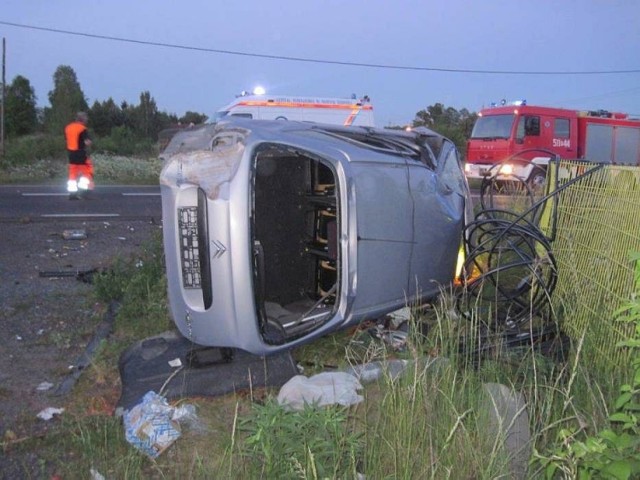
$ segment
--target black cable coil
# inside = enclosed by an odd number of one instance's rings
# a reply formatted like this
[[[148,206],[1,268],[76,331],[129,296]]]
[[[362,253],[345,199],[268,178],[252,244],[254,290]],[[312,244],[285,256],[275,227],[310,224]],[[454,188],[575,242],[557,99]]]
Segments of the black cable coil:
[[[503,164],[529,164],[529,160],[521,160],[532,155],[533,150],[520,152],[517,159],[513,157],[493,166],[483,179],[480,189],[480,207],[473,221],[467,225],[465,230],[466,256],[462,279],[463,286],[456,300],[457,312],[468,317],[474,312],[492,332],[512,333],[529,332],[533,318],[539,319],[538,325],[547,325],[552,318],[551,298],[557,282],[558,274],[557,265],[551,246],[554,234],[545,235],[539,227],[539,220],[547,201],[551,199],[556,200],[558,193],[585,176],[599,169],[598,167],[559,186],[556,173],[556,182],[549,194],[543,195],[544,187],[538,179],[547,173],[544,167],[536,166],[527,179],[502,173]],[[550,159],[548,168],[558,168],[560,158],[551,151],[535,150]]]

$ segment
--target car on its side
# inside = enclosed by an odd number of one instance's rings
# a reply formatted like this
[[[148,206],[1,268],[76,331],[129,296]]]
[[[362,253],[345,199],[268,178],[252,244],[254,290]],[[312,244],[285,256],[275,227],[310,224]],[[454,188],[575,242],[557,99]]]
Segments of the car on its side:
[[[410,304],[435,298],[454,278],[470,197],[459,153],[452,142],[429,129],[406,131],[297,122],[259,121],[238,118],[202,126],[174,138],[160,178],[168,287],[172,316],[181,334],[198,345],[237,348],[262,356],[297,346],[342,328],[389,313]]]

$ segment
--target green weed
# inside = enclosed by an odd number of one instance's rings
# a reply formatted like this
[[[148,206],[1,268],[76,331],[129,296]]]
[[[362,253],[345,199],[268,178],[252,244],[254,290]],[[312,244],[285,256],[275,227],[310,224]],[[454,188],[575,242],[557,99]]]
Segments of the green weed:
[[[361,447],[358,435],[349,429],[347,409],[334,407],[318,408],[307,406],[301,411],[288,411],[272,399],[268,399],[264,405],[254,404],[250,415],[240,421],[239,429],[247,434],[244,443],[243,454],[251,459],[256,472],[260,478],[308,478],[313,479],[336,478],[355,478]]]
[[[640,254],[634,254],[632,260],[636,262],[635,277],[635,292],[627,303],[615,312],[618,321],[635,326],[632,338],[619,342],[617,346],[635,352],[631,364],[633,371],[630,381],[621,386],[605,428],[588,429],[578,417],[557,433],[557,446],[544,453],[536,453],[536,460],[541,466],[547,479],[558,478],[572,478],[589,479],[593,478],[616,479],[624,479],[637,478],[640,473],[640,400],[640,322]]]

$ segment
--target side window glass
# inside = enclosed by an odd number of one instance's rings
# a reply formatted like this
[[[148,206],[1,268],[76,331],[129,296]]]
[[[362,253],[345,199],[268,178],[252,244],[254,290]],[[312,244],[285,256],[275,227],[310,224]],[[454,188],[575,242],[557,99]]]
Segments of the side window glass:
[[[524,139],[525,133],[525,123],[526,117],[520,117],[518,122],[516,136],[516,140],[520,142],[521,144]]]
[[[525,116],[525,136],[540,136],[540,116]]]
[[[457,151],[454,145],[447,142],[443,148],[444,160],[440,166],[439,164],[439,180],[449,191],[464,194],[465,188],[465,182],[464,171],[460,163]]]
[[[569,119],[563,118],[556,118],[554,121],[554,137],[559,138],[569,138],[570,134],[570,130]]]

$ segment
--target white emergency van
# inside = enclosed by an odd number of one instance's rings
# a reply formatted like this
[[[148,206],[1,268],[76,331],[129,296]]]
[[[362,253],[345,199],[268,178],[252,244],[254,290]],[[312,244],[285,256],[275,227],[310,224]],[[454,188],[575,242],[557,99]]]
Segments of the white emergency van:
[[[216,112],[216,119],[220,120],[228,116],[265,120],[286,120],[312,122],[348,126],[374,126],[373,107],[368,96],[359,99],[304,97],[264,94],[266,95],[240,95],[232,102]]]

